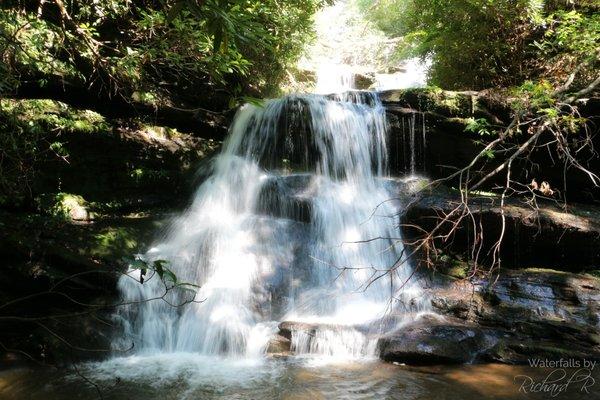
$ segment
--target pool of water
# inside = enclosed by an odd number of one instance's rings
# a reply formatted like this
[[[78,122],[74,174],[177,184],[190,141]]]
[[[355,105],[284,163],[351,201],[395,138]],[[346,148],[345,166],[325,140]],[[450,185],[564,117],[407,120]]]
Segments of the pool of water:
[[[100,399],[150,400],[155,399],[255,399],[259,400],[370,399],[437,399],[474,399],[600,399],[600,373],[576,368],[550,369],[493,364],[450,367],[410,367],[373,361],[345,361],[308,358],[250,360],[228,360],[203,357],[185,353],[142,357],[138,356],[114,359],[106,362],[82,364],[68,371],[23,368],[0,371],[0,399],[19,399],[45,400]]]

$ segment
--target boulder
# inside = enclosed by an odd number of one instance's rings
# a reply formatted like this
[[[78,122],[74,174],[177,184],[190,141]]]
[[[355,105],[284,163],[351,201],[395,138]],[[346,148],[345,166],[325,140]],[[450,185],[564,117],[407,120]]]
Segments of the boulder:
[[[56,194],[48,194],[40,195],[37,200],[40,213],[45,214],[60,220],[71,221],[88,221],[93,219],[93,215],[89,210],[89,206],[82,196],[66,193],[58,193]]]
[[[309,222],[312,214],[311,198],[305,194],[309,189],[311,183],[312,175],[308,174],[289,174],[291,175],[269,177],[265,183],[261,186],[261,191],[257,202],[258,206],[257,212],[263,214],[276,217],[286,218],[302,222]]]
[[[268,344],[267,349],[267,354],[277,356],[284,356],[289,354],[291,350],[291,342],[290,338],[285,337],[280,334],[277,334],[271,338]]]
[[[479,360],[513,363],[525,363],[532,358],[600,358],[600,279],[591,275],[539,269],[505,270],[498,276],[490,278],[476,278],[469,280],[439,280],[432,288],[428,289],[433,309],[440,314],[460,319],[466,324],[473,324],[497,339],[493,347],[480,349]]]
[[[314,336],[315,332],[320,327],[330,327],[327,325],[322,325],[310,323],[290,321],[284,321],[279,324],[279,335],[286,338],[291,340],[293,331],[306,331],[309,335]]]
[[[479,326],[455,319],[449,318],[438,319],[422,317],[404,326],[397,331],[389,334],[380,339],[378,345],[382,360],[415,365],[444,364],[457,364],[473,362],[480,354],[495,345],[496,339]]]

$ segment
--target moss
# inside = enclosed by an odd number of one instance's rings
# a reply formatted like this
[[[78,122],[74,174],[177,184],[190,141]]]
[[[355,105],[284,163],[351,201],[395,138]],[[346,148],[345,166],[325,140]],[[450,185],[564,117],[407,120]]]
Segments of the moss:
[[[109,126],[104,117],[96,112],[89,110],[79,110],[58,101],[43,99],[30,99],[24,100],[0,99],[0,112],[6,116],[11,117],[24,131],[33,133],[51,131],[64,131],[72,133],[82,133],[91,134],[109,130]]]
[[[176,138],[182,135],[175,129],[159,126],[149,125],[145,125],[147,126],[142,127],[142,131],[147,134],[151,137],[162,139],[169,139]]]
[[[104,265],[114,268],[120,265],[119,260],[124,256],[130,256],[147,248],[157,231],[163,227],[168,220],[160,215],[146,215],[142,217],[115,217],[99,219],[91,223],[73,223],[69,221],[61,221],[44,215],[7,213],[0,211],[0,252],[6,252],[16,259],[19,254],[24,255],[23,269],[29,271],[35,264],[44,266],[45,274],[60,276],[59,272],[54,273],[49,266],[54,265],[60,271],[68,265],[97,269]],[[43,261],[30,263],[31,256],[35,259],[41,257]]]
[[[146,105],[155,106],[160,105],[159,97],[154,93],[150,92],[142,91],[135,91],[131,96],[132,100]]]
[[[596,269],[592,270],[586,271],[586,274],[590,275],[596,278],[600,278],[600,269]]]
[[[129,255],[140,247],[138,232],[131,228],[123,227],[108,227],[93,236],[94,240],[90,250],[90,255],[104,258],[108,257],[113,258]]]
[[[463,279],[467,277],[470,269],[469,263],[452,254],[440,254],[437,256],[436,265],[438,270],[445,275],[458,279]]]
[[[455,92],[439,92],[434,94],[432,99],[438,108],[442,108],[448,111],[449,113],[454,114],[464,113],[467,110],[467,114],[471,105],[467,100],[466,96],[462,94]]]
[[[448,275],[459,279],[463,279],[467,277],[469,268],[467,263],[457,263],[453,265],[446,271],[447,276]]]
[[[455,117],[451,117],[446,119],[447,122],[456,125],[462,125],[466,128],[469,124],[471,120],[471,118]]]
[[[88,204],[82,196],[68,193],[58,193],[54,194],[44,194],[37,197],[36,200],[38,207],[38,211],[59,220],[87,220],[92,218],[92,216],[88,210]]]
[[[548,274],[563,275],[571,275],[571,273],[565,271],[549,268],[544,268],[539,267],[535,268],[527,268],[523,270],[523,271],[531,273]]]
[[[418,94],[419,102],[421,107],[425,107],[425,111],[431,111],[450,116],[469,115],[472,113],[472,95],[460,92],[433,90],[431,88],[427,88]]]
[[[7,154],[0,179],[0,205],[21,206],[30,210],[36,203],[35,199],[42,194],[64,192],[81,194],[89,201],[106,202],[116,200],[126,200],[131,204],[144,202],[155,203],[159,201],[171,204],[175,199],[167,194],[179,190],[187,190],[188,173],[198,162],[214,152],[220,145],[218,141],[199,138],[182,133],[175,129],[143,123],[138,120],[117,121],[107,120],[100,114],[87,110],[79,110],[60,102],[49,100],[25,100],[3,99],[0,103],[0,130],[16,133],[12,135],[0,135],[0,146]],[[61,215],[58,210],[53,209],[56,202],[53,198],[53,204],[46,203],[37,210]]]

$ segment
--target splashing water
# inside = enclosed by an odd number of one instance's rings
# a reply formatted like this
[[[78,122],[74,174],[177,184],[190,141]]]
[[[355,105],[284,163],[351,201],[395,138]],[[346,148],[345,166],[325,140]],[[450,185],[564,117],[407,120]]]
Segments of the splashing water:
[[[277,321],[301,321],[324,325],[310,338],[300,331],[292,333],[292,347],[296,352],[357,357],[374,355],[376,346],[376,333],[382,332],[384,317],[399,311],[398,300],[407,310],[420,308],[420,291],[417,283],[408,279],[412,272],[407,263],[390,274],[388,269],[405,258],[397,224],[398,203],[392,201],[396,187],[393,180],[387,179],[386,126],[385,112],[376,94],[367,92],[350,92],[336,96],[305,95],[265,101],[264,106],[246,105],[237,113],[224,149],[214,162],[212,175],[198,190],[191,205],[144,257],[147,261],[166,260],[180,281],[194,283],[200,287],[195,302],[174,308],[190,299],[190,292],[174,290],[166,293],[164,286],[157,277],[139,285],[135,271],[120,280],[119,286],[127,301],[134,304],[122,312],[127,339],[135,338],[138,353],[191,352],[240,358],[257,357],[264,353],[270,337],[277,331]],[[161,297],[168,301],[143,301]]]

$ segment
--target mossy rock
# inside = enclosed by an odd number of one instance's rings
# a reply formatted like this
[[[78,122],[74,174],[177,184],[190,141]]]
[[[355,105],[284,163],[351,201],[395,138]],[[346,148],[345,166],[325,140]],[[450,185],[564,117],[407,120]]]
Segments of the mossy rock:
[[[396,103],[404,107],[413,108],[423,112],[430,112],[442,115],[448,117],[455,117],[466,118],[472,116],[477,106],[477,95],[473,92],[464,92],[444,91],[435,87],[427,87],[425,88],[413,88],[407,89],[386,91],[381,93],[381,98],[384,103]]]
[[[93,215],[88,209],[88,204],[82,196],[68,193],[58,193],[54,194],[44,194],[39,196],[36,200],[39,212],[50,216],[59,220],[86,221],[93,219]]]
[[[58,101],[46,99],[28,99],[24,100],[6,99],[0,99],[0,112],[3,118],[10,118],[15,123],[21,127],[25,133],[42,133],[54,130],[91,134],[109,130],[110,126],[103,116],[94,111],[77,109]]]
[[[440,254],[436,257],[435,264],[436,270],[447,276],[458,279],[465,279],[469,275],[470,267],[469,263],[458,258],[454,255],[450,254]]]
[[[0,206],[32,209],[36,205],[35,198],[47,193],[75,193],[82,196],[91,203],[121,202],[146,206],[160,203],[170,206],[186,198],[192,188],[193,173],[201,161],[214,154],[220,146],[220,142],[184,134],[173,128],[151,124],[139,118],[120,120],[110,119],[93,111],[73,107],[58,101],[41,99],[36,100],[1,99],[0,104],[0,128],[15,134],[0,136],[0,146],[9,152],[8,160],[26,160],[28,169],[24,170],[20,164],[4,165],[1,184],[7,193],[0,193]],[[82,213],[73,219],[86,219]],[[48,209],[53,206],[45,204],[42,208]],[[172,196],[175,191],[181,196]]]

